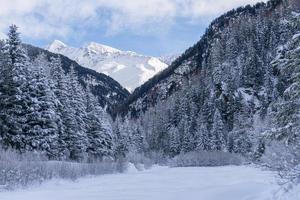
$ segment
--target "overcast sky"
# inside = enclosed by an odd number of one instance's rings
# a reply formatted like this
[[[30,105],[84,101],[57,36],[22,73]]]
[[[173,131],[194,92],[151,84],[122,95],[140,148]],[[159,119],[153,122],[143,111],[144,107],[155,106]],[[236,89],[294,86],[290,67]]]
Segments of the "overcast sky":
[[[108,45],[124,50],[129,50],[144,54],[157,56],[171,54],[183,51],[188,47],[198,41],[211,20],[221,14],[233,8],[243,5],[259,2],[258,0],[0,0],[0,37],[4,37],[8,26],[13,23],[18,25],[22,34],[22,38],[24,42],[43,47],[54,39],[58,39],[69,45],[77,47],[92,41]]]

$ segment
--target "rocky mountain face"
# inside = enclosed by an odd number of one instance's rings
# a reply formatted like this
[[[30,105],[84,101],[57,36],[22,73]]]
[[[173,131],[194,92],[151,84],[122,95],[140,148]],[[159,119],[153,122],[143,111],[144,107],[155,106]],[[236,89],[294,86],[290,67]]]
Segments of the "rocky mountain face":
[[[48,59],[51,57],[60,57],[62,63],[62,67],[66,73],[70,71],[70,67],[73,66],[76,73],[80,82],[83,86],[89,85],[92,93],[98,98],[100,103],[102,107],[106,107],[110,111],[113,105],[119,104],[125,100],[129,96],[129,92],[118,83],[118,82],[106,75],[84,67],[80,65],[76,62],[62,55],[53,53],[43,49],[29,45],[25,45],[27,52],[31,59],[35,58],[40,54],[45,54]]]
[[[121,85],[130,91],[133,91],[134,89],[142,84],[159,72],[167,67],[168,65],[164,63],[157,58],[148,56],[140,55],[134,52],[128,51],[123,51],[104,45],[92,42],[89,44],[80,48],[70,47],[60,41],[56,40],[45,48],[52,53],[58,53],[66,56],[71,59],[76,61],[81,65],[89,68],[101,73],[103,73],[113,78],[118,81]]]
[[[154,151],[163,152],[168,155],[174,155],[195,150],[218,150],[239,153],[258,160],[276,141],[285,147],[297,144],[300,131],[300,104],[299,100],[300,90],[299,68],[300,48],[300,25],[299,0],[272,0],[267,3],[260,3],[254,6],[247,6],[232,10],[212,22],[199,42],[187,50],[167,68],[135,90],[123,105],[115,109],[115,114],[125,116],[126,120],[133,121],[137,126],[133,132],[142,133],[140,137],[147,142],[147,151]]]

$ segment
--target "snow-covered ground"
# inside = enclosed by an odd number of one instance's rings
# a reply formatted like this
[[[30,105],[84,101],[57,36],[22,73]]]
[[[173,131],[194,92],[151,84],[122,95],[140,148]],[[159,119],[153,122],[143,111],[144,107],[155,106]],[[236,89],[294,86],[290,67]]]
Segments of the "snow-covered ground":
[[[154,167],[150,170],[138,171],[130,167],[128,172],[123,174],[116,174],[85,178],[79,180],[75,182],[59,180],[55,180],[45,183],[40,186],[27,189],[0,193],[0,200],[102,200],[266,200],[283,199],[278,196],[279,187],[276,182],[276,177],[274,173],[256,168],[252,166],[227,166],[223,167],[198,167],[180,168]],[[299,199],[297,195],[292,198]]]

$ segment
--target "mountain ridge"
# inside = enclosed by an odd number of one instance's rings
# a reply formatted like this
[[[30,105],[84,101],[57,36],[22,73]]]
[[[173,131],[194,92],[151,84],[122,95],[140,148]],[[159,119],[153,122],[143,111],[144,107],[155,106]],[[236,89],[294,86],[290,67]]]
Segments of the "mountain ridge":
[[[58,40],[54,40],[50,45],[46,46],[46,50],[64,55],[84,66],[94,70],[98,72],[103,73],[113,78],[122,84],[121,85],[131,91],[146,81],[160,71],[166,68],[168,65],[162,62],[157,58],[154,57],[141,55],[131,51],[122,51],[118,49],[105,45],[93,42],[91,42],[81,47],[77,48],[69,46]]]
[[[136,101],[141,97],[146,94],[152,89],[155,90],[152,92],[156,93],[155,85],[163,81],[168,77],[173,74],[174,76],[183,77],[188,76],[193,74],[190,72],[198,73],[202,69],[201,63],[204,59],[202,54],[209,53],[207,52],[203,52],[211,46],[210,41],[216,36],[224,29],[228,26],[230,26],[231,21],[240,16],[246,15],[253,16],[256,14],[257,10],[262,9],[266,10],[264,15],[268,15],[271,10],[277,9],[276,6],[281,6],[284,1],[290,5],[291,5],[293,0],[272,0],[264,4],[263,2],[255,4],[254,6],[248,5],[231,10],[212,21],[199,41],[194,45],[189,48],[175,60],[171,64],[168,68],[160,72],[142,85],[134,90],[131,95],[127,98],[123,105],[116,108],[116,113],[126,114],[131,104]],[[186,62],[189,69],[184,73],[185,69],[180,70],[176,73],[175,71],[181,66],[183,62]],[[194,56],[198,61],[194,63],[194,66],[191,66],[188,62],[189,59],[193,59]],[[174,91],[180,86],[177,84],[171,86],[171,90],[170,95]],[[143,110],[145,111],[147,106],[144,106]],[[152,97],[157,95],[150,94]],[[145,104],[149,104],[146,101]]]

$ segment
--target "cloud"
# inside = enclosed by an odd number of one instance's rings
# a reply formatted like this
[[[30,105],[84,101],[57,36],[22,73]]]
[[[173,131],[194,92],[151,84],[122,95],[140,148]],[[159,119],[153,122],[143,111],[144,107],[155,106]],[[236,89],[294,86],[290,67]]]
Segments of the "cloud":
[[[183,16],[191,18],[208,17],[219,15],[227,11],[237,7],[249,4],[254,4],[261,1],[255,0],[214,0],[213,2],[210,0],[176,0],[177,4],[180,9],[179,13],[182,17]]]
[[[187,20],[195,20],[214,17],[232,8],[250,3],[251,5],[259,0],[216,0],[212,2],[211,0],[108,0],[36,0],[0,0],[0,37],[11,23],[14,23],[21,27],[22,34],[29,38],[42,39],[46,39],[52,37],[68,37],[73,34],[83,34],[91,28],[99,26],[105,26],[107,30],[107,34],[117,34],[123,31],[130,31],[136,34],[160,34],[168,29],[175,24],[178,18],[184,18]]]
[[[86,4],[85,1],[73,0],[25,0],[0,0],[0,31],[3,33],[10,24],[14,23],[20,26],[23,35],[29,37],[43,39],[47,38],[51,36],[56,36],[65,37],[74,32],[74,26],[79,23],[84,23],[89,24],[89,19],[95,17],[95,10],[93,1],[89,1],[88,0]]]
[[[152,0],[148,1],[134,0],[125,0],[121,1],[117,0],[113,0],[108,3],[104,3],[107,1],[99,1],[100,7],[103,6],[111,10],[111,16],[107,24],[110,32],[114,33],[124,29],[135,31],[136,33],[143,32],[147,32],[150,28],[154,31],[157,31],[158,28],[162,26],[166,28],[172,24],[173,20],[176,15],[177,9],[176,4],[171,0]]]
[[[136,33],[145,32],[158,32],[160,33],[166,31],[180,18],[184,18],[188,21],[202,21],[206,19],[210,20],[225,12],[234,8],[248,4],[254,4],[262,0],[214,0],[213,2],[210,0],[149,0],[145,1],[139,0],[110,0],[108,3],[106,0],[102,1],[98,1],[100,7],[106,7],[112,11],[111,17],[108,23],[108,30],[113,33],[126,29],[128,29]]]

